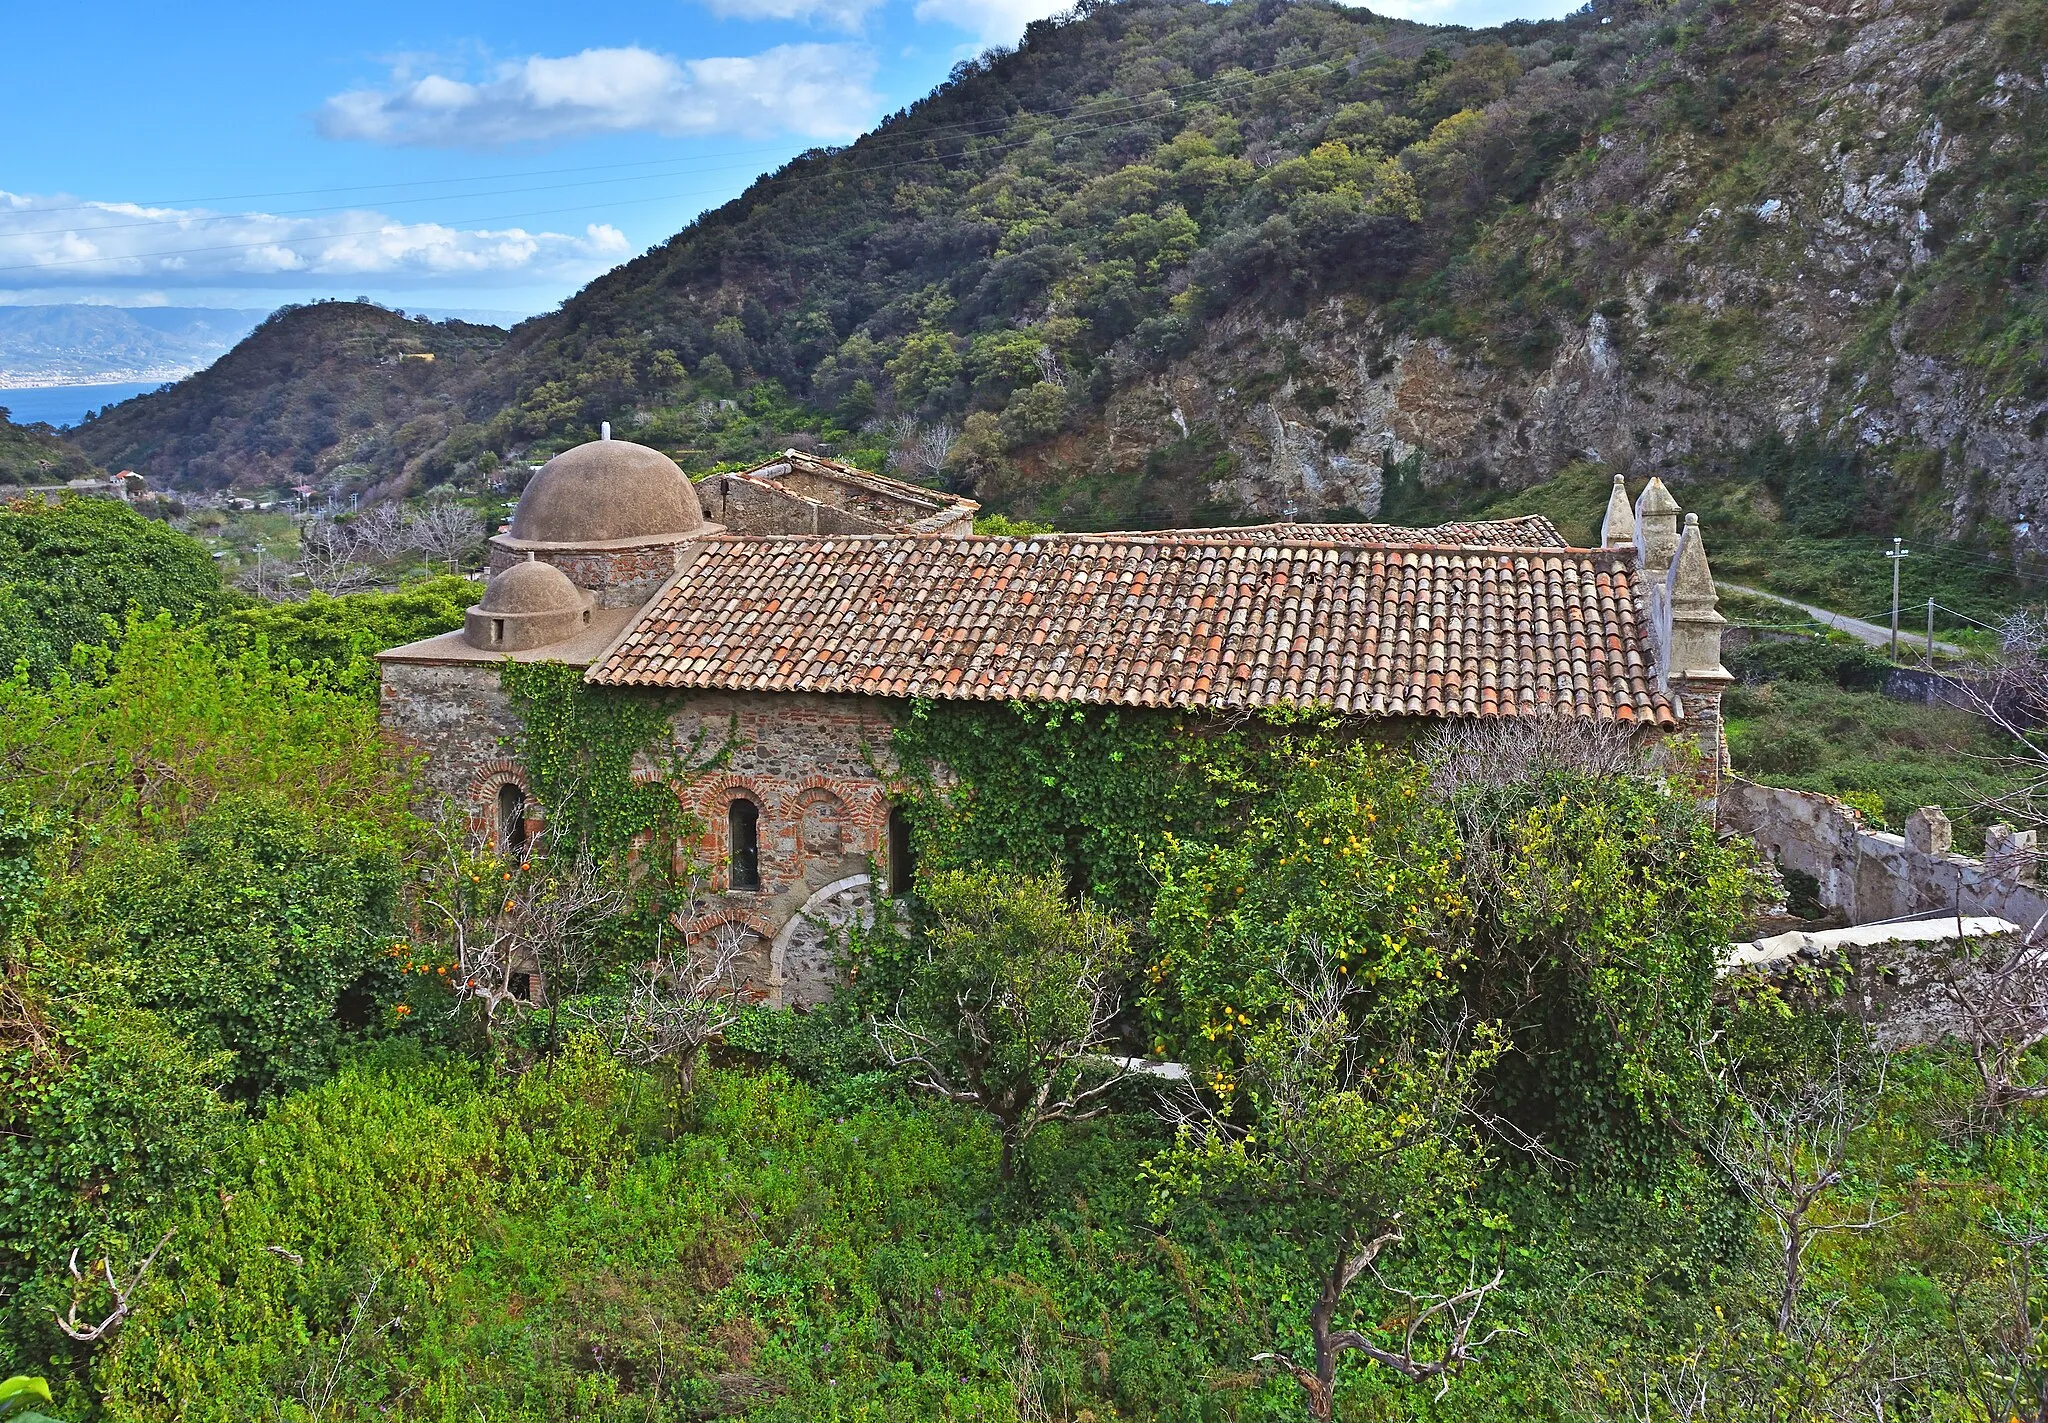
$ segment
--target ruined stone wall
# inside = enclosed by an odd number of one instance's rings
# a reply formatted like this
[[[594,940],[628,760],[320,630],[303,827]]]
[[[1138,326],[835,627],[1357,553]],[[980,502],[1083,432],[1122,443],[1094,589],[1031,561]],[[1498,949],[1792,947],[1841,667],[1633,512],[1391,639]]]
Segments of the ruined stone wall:
[[[2032,855],[1993,865],[1948,851],[1945,845],[1915,846],[1907,837],[1866,828],[1851,807],[1825,795],[1763,786],[1732,777],[1724,785],[1718,804],[1721,825],[1751,837],[1774,863],[1815,877],[1823,904],[1846,914],[1854,925],[1919,914],[1960,913],[1969,916],[1999,916],[2028,929],[2048,914],[2048,898],[2034,882]]]
[[[797,491],[755,480],[714,478],[699,486],[700,499],[710,517],[734,533],[760,535],[865,534],[889,532],[889,525],[856,511],[834,505],[845,503],[845,490],[827,480],[812,478],[806,484],[825,492],[814,495],[808,487]],[[797,476],[783,476],[781,484],[792,484]]]
[[[1888,1052],[1905,1047],[1937,1044],[1952,1035],[1967,1036],[1972,1023],[1962,1004],[1982,1005],[2014,986],[2022,987],[2025,1000],[2038,1001],[2045,961],[2013,922],[1996,916],[1943,917],[1905,923],[1787,934],[1733,946],[1720,971],[1724,991],[1755,981],[1770,981],[1796,997],[1848,1011],[1868,1027],[1877,1046]]]

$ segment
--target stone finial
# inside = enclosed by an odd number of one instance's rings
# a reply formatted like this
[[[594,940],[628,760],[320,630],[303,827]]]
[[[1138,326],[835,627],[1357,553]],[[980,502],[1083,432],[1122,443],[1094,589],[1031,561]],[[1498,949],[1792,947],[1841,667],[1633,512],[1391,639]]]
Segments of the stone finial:
[[[1906,818],[1905,835],[1908,846],[1919,853],[1930,856],[1941,856],[1950,853],[1953,842],[1953,833],[1950,821],[1939,807],[1927,806],[1915,810]]]
[[[2017,831],[2007,824],[1999,823],[1986,829],[1984,862],[1994,873],[2023,885],[2036,884],[2038,876],[2037,832],[2033,830]]]
[[[1677,551],[1679,506],[1659,478],[1653,477],[1638,497],[1634,508],[1635,540],[1643,570],[1660,577],[1670,565]]]
[[[1601,545],[1605,548],[1629,547],[1635,543],[1636,524],[1625,487],[1623,474],[1618,470],[1613,474],[1612,488],[1601,530]]]
[[[1667,661],[1668,675],[1673,678],[1732,680],[1721,664],[1720,644],[1725,618],[1718,613],[1718,596],[1703,545],[1697,514],[1689,514],[1666,580],[1670,625],[1670,638]]]

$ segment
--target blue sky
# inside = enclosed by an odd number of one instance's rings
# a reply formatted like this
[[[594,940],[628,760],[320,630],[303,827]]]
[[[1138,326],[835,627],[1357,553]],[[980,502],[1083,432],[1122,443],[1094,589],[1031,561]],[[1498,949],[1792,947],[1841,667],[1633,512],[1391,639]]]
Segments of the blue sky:
[[[73,6],[18,0],[2,23],[13,56],[0,107],[0,304],[59,301],[238,306],[357,294],[408,307],[546,310],[595,275],[656,243],[805,147],[847,141],[934,86],[956,61],[990,44],[1015,42],[1026,20],[1064,7],[1049,0],[677,0],[457,3],[102,3]],[[1397,0],[1381,12],[1472,25],[1568,12],[1568,0]]]

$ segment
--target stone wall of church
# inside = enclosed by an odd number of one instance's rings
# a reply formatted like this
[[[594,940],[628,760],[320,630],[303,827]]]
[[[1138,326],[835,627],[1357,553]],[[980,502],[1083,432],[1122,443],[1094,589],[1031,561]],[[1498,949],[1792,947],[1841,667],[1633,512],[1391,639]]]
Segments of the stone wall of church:
[[[887,703],[868,699],[812,695],[707,693],[678,696],[672,712],[673,750],[683,765],[707,768],[683,780],[677,795],[702,824],[694,854],[708,868],[708,889],[686,927],[696,934],[738,936],[744,977],[753,993],[774,1003],[816,1003],[829,996],[835,931],[872,913],[873,884],[886,881],[893,720]],[[380,715],[388,734],[405,749],[422,755],[424,780],[433,800],[453,802],[478,835],[492,831],[500,787],[526,784],[516,757],[518,721],[493,664],[435,665],[388,663],[383,668]],[[759,889],[731,888],[729,814],[734,799],[747,799],[757,810]],[[635,772],[650,779],[668,774],[667,748],[657,748]]]
[[[696,853],[711,869],[711,888],[690,928],[699,933],[741,933],[752,982],[773,1003],[812,1003],[829,996],[831,934],[850,920],[870,915],[875,882],[886,883],[887,831],[894,764],[890,749],[894,725],[889,704],[873,699],[801,694],[703,694],[688,695],[671,715],[677,749],[692,764],[717,763],[688,781],[678,793],[703,826]],[[760,886],[754,890],[731,888],[730,810],[734,799],[746,799],[756,808]]]
[[[675,571],[679,554],[691,541],[688,537],[612,549],[534,549],[535,558],[555,565],[577,586],[592,593],[599,607],[634,607],[646,602]],[[487,551],[486,568],[493,576],[527,557],[525,550],[501,546],[495,539]]]
[[[453,801],[480,831],[492,825],[498,791],[505,783],[524,785],[524,775],[514,758],[518,721],[501,686],[496,664],[414,664],[389,661],[382,666],[379,717],[386,732],[403,750],[423,756],[422,776],[432,801]]]

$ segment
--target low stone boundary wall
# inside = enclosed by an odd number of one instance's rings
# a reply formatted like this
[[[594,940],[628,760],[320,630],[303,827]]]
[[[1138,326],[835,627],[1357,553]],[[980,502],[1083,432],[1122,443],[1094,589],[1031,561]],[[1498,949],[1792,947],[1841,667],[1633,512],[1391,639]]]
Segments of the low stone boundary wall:
[[[1969,1021],[1956,1000],[1959,993],[1979,1002],[1993,989],[1999,970],[2022,950],[2020,925],[1996,916],[1944,917],[1814,932],[1797,931],[1731,946],[1720,971],[1725,986],[1758,976],[1796,985],[1804,970],[1815,976],[1798,990],[1817,993],[1853,1013],[1870,1028],[1874,1042],[1883,1050],[1938,1043],[1950,1035],[1968,1036]],[[2040,959],[2035,950],[2023,966],[2032,974]]]
[[[2036,854],[2026,837],[1995,837],[1989,863],[1950,852],[1947,823],[1938,810],[1915,811],[1906,836],[1865,828],[1856,812],[1840,801],[1821,794],[1765,786],[1730,777],[1718,799],[1720,825],[1754,839],[1762,852],[1783,869],[1796,870],[1817,879],[1822,903],[1847,915],[1853,925],[1942,913],[2004,918],[2029,931],[2048,914],[2048,897],[2036,884]]]

